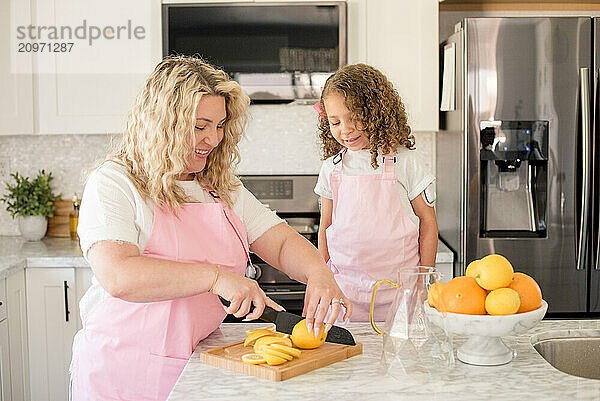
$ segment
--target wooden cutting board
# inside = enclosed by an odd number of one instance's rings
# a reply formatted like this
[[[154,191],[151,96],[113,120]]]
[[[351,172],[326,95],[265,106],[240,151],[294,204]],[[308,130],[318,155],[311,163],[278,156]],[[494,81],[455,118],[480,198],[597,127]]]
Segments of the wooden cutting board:
[[[245,354],[254,352],[252,347],[244,347],[243,341],[235,343],[201,352],[201,361],[207,364],[245,374],[273,381],[282,381],[354,356],[362,354],[362,344],[358,343],[354,346],[329,343],[325,343],[318,348],[310,350],[303,350],[300,357],[276,366],[270,366],[266,364],[253,365],[245,363],[241,360],[241,356]]]
[[[59,237],[70,237],[69,215],[73,209],[73,204],[72,200],[68,199],[60,199],[53,202],[56,209],[54,213],[54,217],[48,219],[48,227],[47,231],[46,236]]]

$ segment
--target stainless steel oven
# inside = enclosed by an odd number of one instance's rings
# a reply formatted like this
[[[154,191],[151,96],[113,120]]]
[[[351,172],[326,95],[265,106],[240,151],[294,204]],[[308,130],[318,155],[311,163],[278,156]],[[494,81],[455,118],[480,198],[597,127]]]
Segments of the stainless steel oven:
[[[251,192],[263,203],[271,208],[293,228],[317,247],[319,219],[319,212],[318,197],[313,190],[317,181],[318,175],[248,175],[240,177],[245,187]],[[249,271],[248,276],[255,279],[266,294],[291,313],[301,314],[303,307],[306,286],[292,279],[285,274],[266,263],[255,254],[251,253],[251,261],[256,270],[256,274],[253,278]],[[240,321],[228,315],[227,321]]]

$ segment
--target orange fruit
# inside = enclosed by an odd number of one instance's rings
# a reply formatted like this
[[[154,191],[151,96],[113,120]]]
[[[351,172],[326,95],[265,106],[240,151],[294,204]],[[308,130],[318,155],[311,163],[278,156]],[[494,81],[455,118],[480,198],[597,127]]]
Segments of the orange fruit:
[[[258,364],[265,363],[266,361],[264,357],[262,355],[254,353],[249,353],[241,356],[242,360],[244,363],[253,364]]]
[[[275,324],[273,323],[267,326],[262,328],[246,330],[245,332],[248,336],[249,335],[254,332],[264,330],[268,330],[273,332],[275,329]]]
[[[471,277],[476,278],[476,277],[478,273],[478,269],[480,260],[478,259],[477,259],[468,264],[467,268],[466,269],[465,275]]]
[[[506,315],[515,314],[518,310],[520,306],[520,298],[518,292],[510,288],[500,288],[490,292],[487,296],[485,302],[485,310],[491,315]]]
[[[253,331],[248,335],[248,336],[244,342],[244,346],[248,346],[254,344],[254,342],[258,339],[262,337],[268,336],[272,336],[275,334],[271,331],[266,329],[258,329]]]
[[[493,290],[508,286],[512,280],[514,272],[511,264],[506,258],[498,254],[491,254],[481,259],[476,266],[477,267],[475,277],[479,285],[486,290]]]
[[[276,350],[284,352],[297,358],[299,358],[301,354],[301,350],[295,348],[289,347],[285,345],[276,343],[272,343],[268,345],[270,346],[269,347]]]
[[[258,339],[256,341],[253,348],[255,352],[260,353],[261,350],[264,345],[269,345],[273,343],[277,343],[287,345],[291,347],[293,345],[292,344],[289,338],[285,338],[274,336],[266,336]]]
[[[535,310],[541,307],[542,299],[542,295],[540,287],[532,277],[520,272],[515,272],[512,281],[508,287],[516,291],[520,297],[520,306],[517,313],[523,313]]]
[[[287,360],[283,358],[267,353],[262,354],[262,355],[268,365],[278,365],[287,362]]]
[[[289,361],[293,359],[292,355],[270,347],[269,345],[264,345],[261,349],[261,353],[263,356],[268,355],[276,356],[280,358],[282,358]]]
[[[437,306],[440,294],[442,289],[445,284],[446,283],[435,283],[430,286],[430,287],[428,291],[428,297],[427,295],[428,303],[431,307],[433,307],[437,308]]]
[[[303,319],[295,325],[292,331],[291,337],[290,337],[295,346],[299,348],[306,349],[313,349],[318,347],[322,345],[325,341],[327,334],[322,327],[317,338],[316,339],[314,335],[314,331],[309,333],[306,326],[305,319]]]
[[[437,309],[441,311],[464,314],[486,315],[485,306],[486,291],[479,286],[474,278],[466,276],[462,276],[454,278],[443,286]]]

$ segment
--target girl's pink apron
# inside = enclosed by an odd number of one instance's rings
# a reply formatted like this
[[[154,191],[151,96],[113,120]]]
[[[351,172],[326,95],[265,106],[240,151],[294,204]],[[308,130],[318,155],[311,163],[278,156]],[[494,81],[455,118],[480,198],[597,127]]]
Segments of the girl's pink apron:
[[[165,400],[170,392],[197,344],[215,330],[227,316],[217,295],[212,293],[204,293],[198,295],[166,301],[146,303],[133,303],[109,296],[92,309],[84,318],[83,325],[74,353],[72,365],[72,399],[76,401],[87,400]],[[221,264],[222,268],[243,276],[247,265],[248,257],[248,246],[245,228],[240,219],[211,192],[217,203],[188,203],[183,205],[177,216],[155,205],[151,235],[142,256],[191,263]]]
[[[403,209],[394,167],[395,157],[385,156],[383,174],[352,176],[342,175],[342,167],[345,150],[334,158],[335,166],[330,179],[333,198],[332,224],[325,230],[330,258],[328,263],[340,288],[353,303],[353,312],[350,321],[369,321],[369,310],[373,285],[380,279],[387,279],[394,282],[398,280],[396,272],[399,267],[413,267],[418,265],[420,260],[418,239],[419,235],[418,227],[408,216]],[[374,313],[375,321],[384,321],[395,294],[395,288],[383,285],[378,288]],[[338,321],[343,317],[343,313],[339,314]]]

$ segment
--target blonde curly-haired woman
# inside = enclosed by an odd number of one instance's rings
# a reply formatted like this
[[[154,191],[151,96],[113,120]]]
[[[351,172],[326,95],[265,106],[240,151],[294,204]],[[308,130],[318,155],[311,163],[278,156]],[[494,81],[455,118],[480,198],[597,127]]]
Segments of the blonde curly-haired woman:
[[[104,162],[90,174],[83,194],[78,227],[82,250],[94,273],[92,285],[80,302],[83,329],[75,337],[71,370],[72,400],[165,400],[196,345],[218,327],[228,313],[251,320],[258,318],[267,305],[278,310],[283,309],[264,294],[255,281],[244,277],[250,251],[293,278],[307,284],[304,310],[309,328],[315,333],[329,329],[341,310],[339,300],[346,305],[346,318],[351,314],[351,305],[337,285],[331,272],[316,249],[245,189],[232,171],[239,159],[238,146],[246,123],[249,99],[227,74],[196,58],[178,56],[164,59],[149,77],[137,98],[121,140]],[[230,301],[230,306],[224,310],[218,296]],[[333,313],[324,321],[330,306]]]

